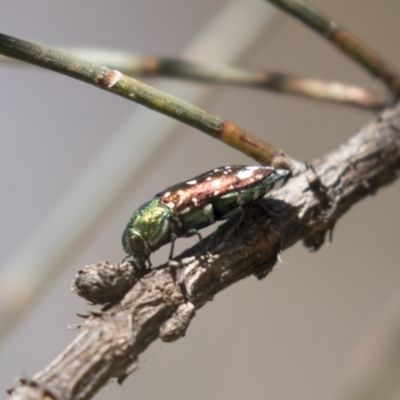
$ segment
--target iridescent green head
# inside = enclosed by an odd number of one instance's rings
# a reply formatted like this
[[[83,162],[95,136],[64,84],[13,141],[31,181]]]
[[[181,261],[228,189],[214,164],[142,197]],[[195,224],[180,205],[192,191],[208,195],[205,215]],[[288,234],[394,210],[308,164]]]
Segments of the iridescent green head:
[[[150,201],[141,206],[132,216],[123,233],[122,239],[123,247],[126,253],[132,256],[143,264],[149,259],[150,254],[169,241],[170,236],[169,227],[170,210],[160,203],[159,198],[155,197]]]
[[[138,230],[131,228],[128,225],[123,232],[122,241],[123,247],[125,252],[130,255],[137,259],[140,263],[144,263],[149,257],[152,251],[150,246],[148,242],[144,239]]]

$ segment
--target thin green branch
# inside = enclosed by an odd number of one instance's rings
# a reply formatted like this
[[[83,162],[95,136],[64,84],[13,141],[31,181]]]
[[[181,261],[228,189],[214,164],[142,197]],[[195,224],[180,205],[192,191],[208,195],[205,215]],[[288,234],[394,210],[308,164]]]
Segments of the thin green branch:
[[[56,50],[2,34],[0,34],[0,54],[33,64],[77,79],[118,95],[173,118],[193,127],[221,141],[242,152],[263,164],[272,165],[278,168],[292,168],[292,160],[283,153],[264,141],[247,132],[233,123],[222,119],[186,102],[164,93],[128,76],[124,75],[119,71],[100,66]]]
[[[349,32],[315,8],[306,3],[302,0],[267,0],[299,20],[324,37],[332,43],[344,53],[386,84],[390,91],[394,93],[396,97],[400,97],[400,76],[398,72],[384,60],[373,50]]]
[[[71,49],[65,49],[65,51],[88,61],[109,66],[109,68],[116,69],[127,75],[134,76],[156,76],[190,80],[205,83],[213,83],[247,87],[287,94],[300,96],[308,98],[377,111],[382,109],[389,105],[391,98],[385,95],[370,92],[360,87],[347,85],[337,82],[331,82],[318,79],[304,78],[278,72],[255,71],[227,66],[213,66],[201,64],[191,61],[175,58],[163,58],[142,56],[119,51],[112,51],[96,49]],[[2,57],[2,62],[7,62],[8,58]]]

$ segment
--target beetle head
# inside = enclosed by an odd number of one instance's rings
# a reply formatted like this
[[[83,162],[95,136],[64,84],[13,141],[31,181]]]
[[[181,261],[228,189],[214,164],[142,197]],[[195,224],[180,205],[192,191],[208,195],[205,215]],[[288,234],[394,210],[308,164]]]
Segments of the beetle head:
[[[122,240],[124,250],[127,254],[132,256],[138,260],[139,262],[143,263],[148,260],[149,257],[152,250],[148,243],[137,230],[127,227],[126,228],[123,233]]]

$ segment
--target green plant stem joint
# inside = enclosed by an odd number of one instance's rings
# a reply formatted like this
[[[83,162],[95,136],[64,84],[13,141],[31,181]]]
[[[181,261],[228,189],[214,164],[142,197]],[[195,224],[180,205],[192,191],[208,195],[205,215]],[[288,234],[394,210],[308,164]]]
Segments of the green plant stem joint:
[[[146,261],[150,264],[149,255],[165,244],[172,242],[170,257],[172,259],[173,243],[177,237],[189,237],[197,234],[201,238],[198,230],[207,227],[217,221],[227,219],[243,213],[243,207],[261,198],[274,187],[275,182],[283,178],[289,173],[285,170],[277,170],[268,166],[225,166],[210,171],[190,180],[171,186],[155,196],[134,212],[123,233],[122,241],[125,252],[134,258],[140,268],[146,268]]]

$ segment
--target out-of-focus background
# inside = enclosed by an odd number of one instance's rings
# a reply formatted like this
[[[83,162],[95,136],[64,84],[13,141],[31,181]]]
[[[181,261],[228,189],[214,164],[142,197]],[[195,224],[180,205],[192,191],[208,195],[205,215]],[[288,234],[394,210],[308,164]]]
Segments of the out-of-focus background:
[[[19,273],[33,274],[26,256],[39,265],[52,260],[58,267],[47,284],[0,340],[0,389],[13,387],[15,375],[32,375],[52,360],[77,335],[66,326],[82,322],[75,314],[84,313],[91,307],[71,292],[69,285],[77,269],[100,260],[119,261],[124,256],[120,241],[122,231],[132,212],[162,188],[220,165],[254,163],[251,159],[180,123],[173,127],[167,117],[159,117],[138,105],[66,77],[31,67],[0,66],[2,132],[0,136],[0,273],[10,266]],[[264,281],[248,278],[225,291],[199,311],[184,338],[172,344],[154,343],[140,359],[139,368],[121,387],[110,383],[96,398],[141,399],[254,399],[269,398],[291,400],[327,398],[333,392],[357,344],[380,311],[400,291],[400,217],[399,208],[400,185],[394,184],[359,204],[341,219],[335,230],[333,243],[312,254],[299,244],[282,255],[282,261]],[[200,35],[216,28],[213,19],[231,11],[242,2],[208,0],[200,2],[191,0],[104,1],[94,0],[65,2],[16,0],[0,2],[1,32],[54,47],[99,47],[152,55],[189,56],[207,62],[208,39]],[[202,90],[197,84],[153,79],[149,83],[187,99],[212,112],[233,121],[269,141],[298,160],[311,160],[338,146],[375,115],[370,112],[267,93],[263,91],[215,86]],[[217,56],[232,48],[225,57],[240,67],[280,71],[361,85],[376,90],[381,88],[376,81],[307,28],[262,1],[252,0],[245,5],[254,11],[247,19],[239,12],[232,32],[218,32],[221,48],[211,50]],[[400,54],[398,50],[400,3],[394,0],[316,0],[312,3],[347,27],[400,69]],[[136,140],[122,157],[135,165],[136,171],[122,186],[98,218],[89,222],[76,210],[100,187],[99,204],[116,186],[105,170],[94,180],[84,178],[131,134]],[[63,238],[69,252],[63,254],[55,241],[67,222],[73,226],[85,225]],[[1,291],[13,290],[14,277],[2,275]],[[166,258],[165,249],[152,256],[154,265]],[[53,240],[40,242],[48,226]],[[192,243],[185,239],[179,240],[180,250]],[[67,201],[80,188],[80,198]],[[54,225],[57,214],[66,217]],[[75,201],[76,207],[64,208]]]

